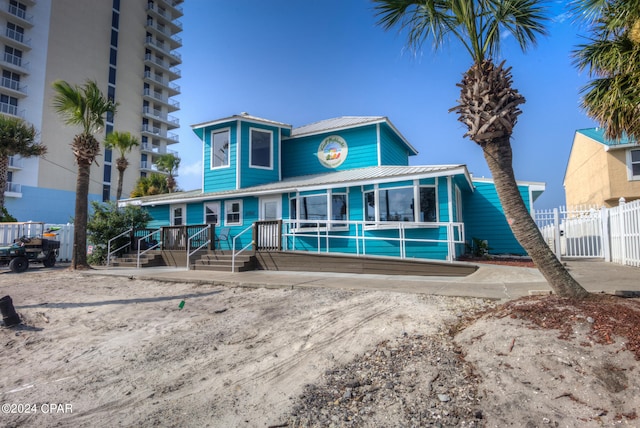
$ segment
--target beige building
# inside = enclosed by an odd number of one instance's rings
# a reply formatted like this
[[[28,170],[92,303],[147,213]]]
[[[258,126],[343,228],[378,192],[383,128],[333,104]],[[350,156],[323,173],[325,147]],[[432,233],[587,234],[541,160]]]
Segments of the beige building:
[[[51,108],[53,93],[50,83],[59,79],[82,86],[88,79],[96,81],[103,92],[118,103],[117,115],[107,117],[107,124],[98,138],[103,139],[111,130],[132,132],[141,142],[141,147],[128,155],[129,167],[125,172],[122,197],[127,197],[139,177],[155,170],[154,159],[161,154],[172,152],[169,147],[179,141],[175,130],[180,126],[175,114],[180,105],[172,98],[181,92],[175,81],[181,76],[179,71],[182,23],[178,20],[182,15],[181,0],[0,0],[0,42],[4,51],[0,59],[3,74],[0,86],[0,113],[21,117],[35,126],[49,151],[44,158],[12,159],[5,196],[8,212],[22,221],[32,220],[66,224],[73,215],[75,200],[76,165],[69,145],[79,129],[62,124],[60,118]],[[120,155],[104,149],[91,173],[90,200],[114,200],[118,176],[114,161]]]
[[[567,206],[574,207],[581,205],[592,205],[609,207],[618,206],[620,198],[624,198],[627,202],[640,198],[640,146],[635,142],[627,140],[613,141],[605,139],[602,128],[591,128],[576,131],[565,175],[564,182]]]

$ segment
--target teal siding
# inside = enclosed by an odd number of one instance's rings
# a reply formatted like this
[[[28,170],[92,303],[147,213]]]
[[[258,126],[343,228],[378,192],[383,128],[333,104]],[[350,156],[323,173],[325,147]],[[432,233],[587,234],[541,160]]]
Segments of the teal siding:
[[[242,122],[241,129],[241,188],[253,186],[273,182],[279,181],[279,144],[280,136],[278,127],[264,125],[253,123]],[[250,165],[250,129],[258,129],[272,132],[272,142],[272,169],[267,169],[252,167]]]
[[[188,225],[200,224],[204,224],[204,212],[203,203],[199,202],[200,203],[190,203],[186,205],[186,220]]]
[[[504,215],[494,184],[489,182],[473,182],[477,190],[472,194],[463,194],[464,217],[466,232],[466,239],[469,243],[475,238],[488,241],[491,254],[510,254],[525,255],[526,253],[515,238]],[[520,192],[528,208],[530,208],[528,186],[519,186]]]
[[[442,178],[437,180],[437,200],[439,216],[438,219],[439,222],[447,222],[451,221],[449,214],[449,205],[448,207],[449,200],[447,180],[446,178]]]
[[[385,124],[380,124],[380,132],[381,148],[380,152],[381,156],[380,165],[395,165],[408,166],[410,154],[407,147],[401,139]]]
[[[169,205],[157,205],[155,206],[148,206],[144,207],[149,213],[153,219],[146,226],[153,229],[161,227],[170,225],[170,210]]]
[[[283,168],[282,172],[283,178],[313,174],[325,173],[333,171],[359,168],[378,165],[377,150],[377,136],[375,124],[357,128],[292,139],[283,141],[282,160]],[[346,141],[348,148],[348,154],[346,160],[338,167],[334,169],[323,166],[317,158],[317,151],[324,138],[332,135],[338,135]]]
[[[204,157],[203,161],[204,177],[204,192],[212,192],[236,189],[236,158],[237,136],[237,122],[232,122],[209,127],[204,130]],[[212,131],[226,128],[230,128],[230,140],[229,167],[221,168],[211,169],[211,137]]]

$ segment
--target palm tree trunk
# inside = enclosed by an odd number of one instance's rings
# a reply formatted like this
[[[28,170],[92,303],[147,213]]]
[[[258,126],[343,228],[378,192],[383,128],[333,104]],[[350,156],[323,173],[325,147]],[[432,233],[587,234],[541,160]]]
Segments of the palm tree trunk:
[[[118,176],[118,180],[116,196],[116,201],[120,200],[122,194],[123,182],[124,173],[124,169],[117,168],[119,173]]]
[[[72,269],[86,269],[90,267],[87,261],[87,253],[86,249],[87,237],[87,232],[86,228],[88,215],[88,200],[90,173],[90,169],[91,163],[81,159],[77,159],[78,167],[78,173],[76,185],[75,218],[74,216],[74,247],[72,263]]]
[[[5,205],[5,193],[7,182],[8,174],[9,156],[5,154],[0,154],[0,211]]]
[[[508,137],[501,137],[483,145],[484,156],[492,174],[498,195],[508,222],[516,238],[532,259],[555,293],[560,296],[577,299],[586,298],[589,294],[569,273],[555,255],[544,239],[527,208],[519,191],[512,166],[512,151]]]

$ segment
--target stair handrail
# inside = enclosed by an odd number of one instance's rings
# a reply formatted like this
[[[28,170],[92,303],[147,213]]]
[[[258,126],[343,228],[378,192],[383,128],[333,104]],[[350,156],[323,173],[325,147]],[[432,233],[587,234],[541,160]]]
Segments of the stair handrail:
[[[140,266],[140,257],[149,251],[152,250],[160,245],[162,240],[160,239],[157,240],[156,244],[152,246],[141,252],[141,249],[140,249],[142,241],[148,238],[156,233],[159,233],[162,229],[160,228],[138,239],[137,244],[137,261],[136,265],[139,270]]]
[[[186,266],[187,270],[189,270],[190,262],[190,257],[198,251],[211,243],[211,239],[207,239],[207,241],[199,247],[191,252],[189,250],[191,242],[192,239],[204,232],[210,230],[212,224],[208,224],[206,228],[205,228],[188,238],[187,243],[187,249]]]
[[[133,232],[133,228],[129,228],[129,229],[116,236],[108,241],[108,249],[106,261],[106,264],[107,268],[110,264],[110,261],[111,255],[116,253],[121,250],[131,245],[131,238],[127,243],[120,247],[115,250],[111,251],[111,247],[112,241],[121,237],[126,234]]]
[[[235,273],[235,260],[236,256],[240,254],[246,250],[250,246],[256,245],[253,239],[246,245],[236,253],[235,249],[236,247],[236,239],[248,231],[255,229],[255,224],[252,223],[250,226],[245,229],[235,236],[233,237],[232,242],[232,264],[231,271]]]

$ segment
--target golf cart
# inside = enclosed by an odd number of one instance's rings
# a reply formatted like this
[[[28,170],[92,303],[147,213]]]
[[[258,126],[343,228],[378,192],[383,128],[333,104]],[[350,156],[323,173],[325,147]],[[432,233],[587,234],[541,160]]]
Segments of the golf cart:
[[[41,263],[46,267],[53,267],[56,262],[60,246],[60,242],[55,240],[56,234],[54,228],[45,230],[44,223],[19,223],[14,225],[18,226],[17,233],[18,238],[14,239],[12,244],[0,246],[0,265],[8,265],[12,272],[19,273],[26,271],[31,263]]]

